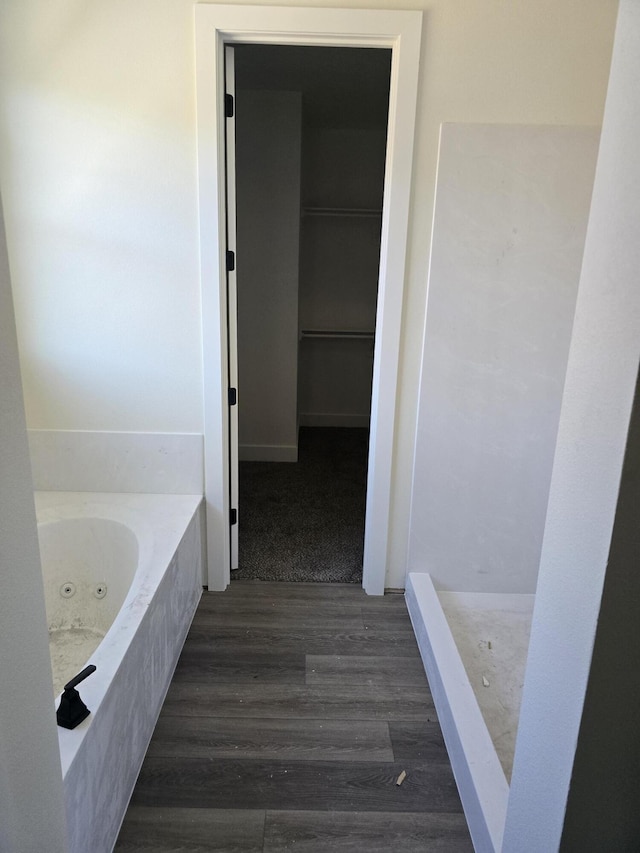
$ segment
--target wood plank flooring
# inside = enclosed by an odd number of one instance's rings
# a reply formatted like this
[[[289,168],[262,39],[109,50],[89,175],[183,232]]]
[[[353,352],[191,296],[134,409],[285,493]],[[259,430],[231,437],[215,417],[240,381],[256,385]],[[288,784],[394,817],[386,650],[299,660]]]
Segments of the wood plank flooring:
[[[368,598],[359,586],[234,581],[225,593],[204,593],[175,673],[115,848],[116,853],[163,853],[221,851],[228,853],[312,853],[467,852],[473,849],[430,694],[402,595]],[[408,775],[400,787],[395,783],[402,770]]]

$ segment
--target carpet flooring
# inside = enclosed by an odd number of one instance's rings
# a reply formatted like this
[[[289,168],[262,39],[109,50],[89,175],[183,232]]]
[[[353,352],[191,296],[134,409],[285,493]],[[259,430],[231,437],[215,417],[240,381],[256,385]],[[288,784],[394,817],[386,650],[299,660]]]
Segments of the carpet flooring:
[[[239,543],[239,569],[232,573],[232,580],[250,580],[303,582],[362,583],[362,573],[367,464],[369,431],[365,429],[347,428],[301,428],[299,439],[299,459],[298,463],[240,462]]]

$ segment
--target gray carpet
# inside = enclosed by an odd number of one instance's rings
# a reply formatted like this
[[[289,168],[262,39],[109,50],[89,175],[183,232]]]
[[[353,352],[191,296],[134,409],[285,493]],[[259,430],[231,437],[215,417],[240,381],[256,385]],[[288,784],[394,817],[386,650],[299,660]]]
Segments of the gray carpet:
[[[255,579],[267,581],[362,583],[362,570],[368,441],[367,429],[303,428],[299,431],[299,463],[240,462],[240,532],[239,569],[232,573],[232,579]]]

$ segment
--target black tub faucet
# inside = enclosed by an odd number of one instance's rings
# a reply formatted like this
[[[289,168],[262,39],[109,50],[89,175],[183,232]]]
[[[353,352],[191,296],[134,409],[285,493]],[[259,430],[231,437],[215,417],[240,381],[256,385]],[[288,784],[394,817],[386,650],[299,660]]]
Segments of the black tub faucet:
[[[56,713],[57,723],[60,726],[68,729],[72,729],[79,725],[90,713],[89,709],[85,705],[75,687],[96,670],[96,666],[91,664],[86,667],[65,685],[63,689],[64,690]]]

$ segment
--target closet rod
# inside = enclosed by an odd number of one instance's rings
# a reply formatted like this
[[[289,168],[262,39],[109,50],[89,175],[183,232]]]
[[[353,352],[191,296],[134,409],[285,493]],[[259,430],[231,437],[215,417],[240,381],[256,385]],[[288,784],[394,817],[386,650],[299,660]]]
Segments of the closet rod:
[[[347,339],[374,340],[374,331],[342,330],[301,330],[300,335],[300,339]]]

